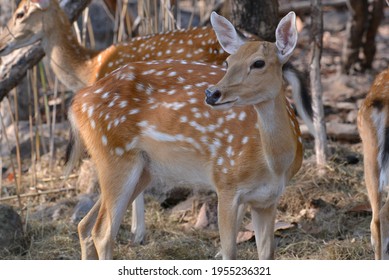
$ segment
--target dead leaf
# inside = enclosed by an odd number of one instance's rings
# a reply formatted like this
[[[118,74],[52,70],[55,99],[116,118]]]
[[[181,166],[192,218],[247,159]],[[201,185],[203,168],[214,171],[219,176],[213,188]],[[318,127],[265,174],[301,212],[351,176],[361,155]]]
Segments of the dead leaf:
[[[12,172],[7,175],[7,179],[9,182],[13,182],[15,179],[15,174]]]
[[[275,227],[274,231],[283,230],[285,230],[290,229],[295,227],[295,224],[289,222],[281,221],[276,221],[275,226]]]
[[[197,217],[197,220],[194,226],[195,229],[202,229],[206,227],[209,223],[207,215],[207,212],[208,208],[207,203],[204,203],[201,208]]]
[[[363,213],[367,212],[370,213],[372,212],[371,205],[368,203],[362,203],[364,204],[360,204],[353,207],[346,212],[351,213]]]
[[[237,244],[245,242],[251,240],[254,236],[254,232],[252,231],[239,231],[237,237],[236,242]]]

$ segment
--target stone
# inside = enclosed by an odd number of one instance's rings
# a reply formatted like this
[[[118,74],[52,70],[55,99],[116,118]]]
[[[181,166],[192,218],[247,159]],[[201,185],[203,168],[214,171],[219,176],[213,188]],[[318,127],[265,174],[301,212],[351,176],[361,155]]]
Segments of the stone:
[[[23,230],[22,222],[21,218],[17,212],[10,206],[4,204],[0,204],[0,251],[7,251],[11,252],[18,251],[23,251],[26,246],[26,242]]]

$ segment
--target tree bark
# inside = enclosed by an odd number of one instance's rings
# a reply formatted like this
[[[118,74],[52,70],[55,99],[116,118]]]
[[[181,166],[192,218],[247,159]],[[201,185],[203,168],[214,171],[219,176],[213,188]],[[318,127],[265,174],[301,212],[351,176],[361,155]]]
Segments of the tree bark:
[[[237,28],[245,30],[253,34],[258,35],[262,39],[268,41],[275,42],[275,31],[279,21],[278,10],[278,0],[264,0],[260,1],[244,0],[229,0],[230,2],[228,6],[231,10],[231,21]]]
[[[314,119],[313,119],[315,131],[315,144],[316,162],[320,169],[326,165],[327,159],[327,137],[324,116],[324,111],[322,97],[322,88],[320,72],[320,63],[322,51],[323,20],[321,5],[321,0],[312,0],[311,12],[312,26],[311,54],[310,75]]]
[[[371,1],[365,0],[347,0],[350,17],[347,23],[346,40],[342,53],[342,73],[347,74],[355,70],[360,71],[371,68],[376,51],[376,46],[375,39],[379,26],[384,14],[384,0],[375,0]],[[364,57],[361,60],[359,53],[362,48]]]
[[[3,58],[0,62],[0,103],[9,91],[13,89],[26,74],[28,69],[29,69],[39,62],[45,54],[39,43],[26,47],[16,51]],[[63,0],[59,2],[71,21],[74,21],[92,0]]]

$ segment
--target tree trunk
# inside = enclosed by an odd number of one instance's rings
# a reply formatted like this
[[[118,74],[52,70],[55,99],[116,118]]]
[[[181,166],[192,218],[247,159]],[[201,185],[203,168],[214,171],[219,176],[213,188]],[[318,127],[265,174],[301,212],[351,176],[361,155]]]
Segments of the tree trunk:
[[[44,55],[44,52],[40,44],[36,44],[31,46],[20,49],[7,56],[2,58],[0,62],[0,100],[1,102],[11,89],[13,89],[26,74],[27,70],[39,62]],[[65,0],[61,1],[61,5],[65,11],[71,21],[74,21],[91,1],[91,0]]]
[[[322,167],[326,166],[327,156],[327,139],[324,115],[324,111],[322,97],[322,88],[320,72],[320,62],[322,50],[323,21],[322,17],[321,0],[312,0],[311,12],[312,26],[311,54],[312,54],[310,66],[310,76],[312,96],[315,134],[315,145],[316,161],[319,168],[323,171]]]
[[[379,25],[384,15],[384,0],[375,0],[371,1],[365,0],[349,0],[347,2],[350,15],[347,24],[346,36],[347,36],[345,44],[342,53],[342,73],[346,74],[355,70],[360,71],[371,68],[376,50],[375,38],[378,30]],[[363,59],[360,58],[360,49],[363,49]]]
[[[259,1],[245,0],[229,0],[228,6],[231,10],[231,21],[237,28],[242,29],[259,36],[263,40],[274,42],[275,40],[275,31],[279,21],[278,12],[278,0],[263,0]]]

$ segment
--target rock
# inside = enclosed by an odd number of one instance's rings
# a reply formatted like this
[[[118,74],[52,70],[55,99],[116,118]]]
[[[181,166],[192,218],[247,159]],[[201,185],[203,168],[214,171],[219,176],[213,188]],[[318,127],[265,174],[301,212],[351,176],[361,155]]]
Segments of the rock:
[[[359,142],[360,142],[360,138],[356,124],[350,124],[335,122],[327,122],[326,124],[327,134],[329,138],[339,141],[345,141],[354,143]],[[300,127],[301,133],[304,139],[310,139],[313,137],[312,136],[309,132],[306,125],[301,123]]]
[[[347,122],[350,123],[357,123],[357,119],[358,111],[356,110],[352,110],[354,111],[351,111],[347,114],[346,119]]]
[[[360,141],[359,133],[355,124],[349,124],[334,122],[329,122],[326,124],[327,130],[327,132],[328,136],[334,139],[339,140],[354,142],[356,142]]]
[[[48,222],[53,221],[60,220],[64,219],[65,216],[69,215],[68,213],[70,208],[72,204],[71,200],[67,199],[54,204],[51,203],[43,204],[37,207],[36,211],[30,215],[30,219],[32,220],[36,220]]]
[[[188,197],[192,192],[192,190],[188,188],[182,187],[175,187],[168,191],[166,195],[166,199],[161,203],[161,206],[164,208],[170,208],[175,206],[181,202],[186,200]]]
[[[26,246],[26,242],[25,237],[23,232],[23,228],[21,219],[18,213],[15,212],[12,207],[7,205],[1,204],[0,207],[0,251],[23,251]]]
[[[79,174],[78,179],[76,185],[77,189],[79,189],[81,193],[85,194],[89,194],[96,193],[99,187],[98,182],[97,174],[95,166],[91,159],[85,159],[81,165]]]
[[[355,102],[337,102],[336,105],[337,109],[341,110],[345,110],[349,111],[353,110],[357,110],[357,106],[356,106]]]
[[[78,202],[74,208],[73,213],[71,217],[71,222],[75,224],[78,224],[84,216],[88,213],[95,203],[96,200],[98,195],[88,194],[83,194],[78,197],[79,201]]]

